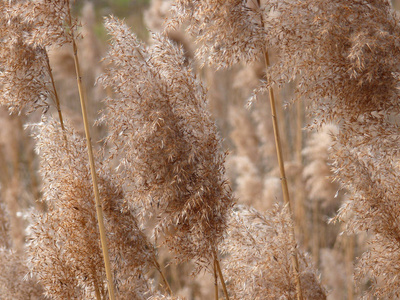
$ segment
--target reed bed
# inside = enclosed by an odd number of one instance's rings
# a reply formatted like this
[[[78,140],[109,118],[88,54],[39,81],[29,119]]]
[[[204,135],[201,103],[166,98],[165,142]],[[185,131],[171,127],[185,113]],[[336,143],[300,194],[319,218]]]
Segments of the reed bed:
[[[151,0],[146,8],[145,21],[151,32],[135,34],[137,21],[108,15],[99,20],[100,9],[88,1],[82,6],[67,0],[0,1],[0,190],[0,299],[197,299],[311,299],[400,299],[399,263],[400,259],[400,208],[398,204],[399,150],[400,16],[388,0],[259,0],[255,1],[189,0]],[[137,35],[149,37],[144,42]]]

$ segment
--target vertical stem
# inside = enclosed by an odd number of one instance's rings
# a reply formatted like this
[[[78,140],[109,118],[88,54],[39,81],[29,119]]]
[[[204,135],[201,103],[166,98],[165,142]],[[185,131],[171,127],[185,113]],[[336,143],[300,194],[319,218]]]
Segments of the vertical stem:
[[[160,274],[165,287],[164,287],[166,291],[167,291],[170,296],[172,296],[172,291],[169,284],[164,275],[158,262],[155,257],[153,257],[153,261],[156,268]]]
[[[278,89],[274,94],[275,98],[276,116],[280,133],[283,138],[281,139],[282,149],[282,153],[283,157],[289,157],[290,153],[289,149],[288,136],[288,129],[285,122],[285,119],[283,107],[283,101],[281,95],[280,89]]]
[[[355,239],[354,235],[349,235],[351,236],[347,236],[346,255],[347,261],[346,266],[347,266],[346,270],[347,274],[347,299],[350,300],[354,300],[354,289],[352,277],[353,275],[353,263],[354,257]]]
[[[78,57],[77,52],[77,46],[73,37],[72,36],[72,41],[74,60],[77,77],[77,81],[80,99],[85,132],[87,142],[88,154],[89,158],[91,175],[93,183],[93,188],[95,197],[96,209],[102,248],[105,266],[106,274],[108,282],[108,288],[109,296],[111,300],[115,300],[113,280],[111,270],[108,247],[106,239],[106,235],[104,223],[103,211],[99,193],[97,176],[95,167],[93,151],[92,146],[86,107],[83,87],[82,83],[82,79]]]
[[[280,139],[278,122],[276,112],[276,103],[272,86],[270,86],[268,90],[269,90],[269,95],[271,110],[273,125],[276,148],[281,179],[282,190],[283,194],[283,198],[285,205],[287,205],[292,218],[292,211],[288,188],[287,180],[285,172],[284,163],[282,152],[281,139]],[[295,233],[294,228],[292,228],[290,234],[291,241],[293,246],[292,255],[291,254],[292,265],[294,273],[296,285],[297,299],[299,300],[303,300],[300,277],[299,272],[299,265],[297,251],[297,245],[295,237]],[[266,70],[270,65],[269,56],[266,48],[264,48],[263,52],[265,60]],[[260,14],[261,24],[264,28],[264,23],[262,14]],[[270,85],[271,81],[267,73],[267,80]],[[260,0],[257,0],[258,6],[261,8]]]
[[[97,217],[101,243],[107,279],[108,283],[107,286],[110,300],[115,300],[114,285],[111,269],[109,254],[104,223],[103,211],[99,193],[98,182],[96,171],[89,127],[88,117],[85,100],[84,88],[82,82],[82,78],[78,56],[78,51],[74,36],[72,25],[71,11],[69,10],[68,22],[73,50],[73,55],[77,79],[78,88],[83,119],[88,151],[89,161],[95,199]],[[69,1],[67,1],[68,8],[69,9]]]
[[[220,266],[219,261],[217,256],[217,252],[215,252],[215,259],[214,259],[217,269],[221,284],[223,288],[224,295],[226,299],[227,300],[229,300],[229,296],[227,290],[225,282]]]
[[[285,205],[287,205],[290,213],[292,216],[292,211],[289,193],[288,188],[287,180],[285,172],[284,163],[282,152],[281,140],[280,139],[278,122],[276,114],[276,109],[274,93],[272,87],[269,87],[269,96],[271,108],[272,117],[274,133],[279,167],[281,179],[281,183],[283,192],[283,198]],[[292,228],[291,236],[293,247],[293,252],[291,257],[296,284],[297,298],[299,300],[303,300],[302,294],[300,278],[299,271],[299,265],[297,251],[297,244],[295,239],[295,235],[294,228]],[[267,50],[264,50],[265,63],[267,68],[268,68],[270,64]],[[268,83],[270,83],[270,79],[267,77]]]
[[[65,140],[66,139],[65,130],[62,113],[61,111],[60,102],[57,91],[55,85],[54,76],[53,78],[52,70],[50,64],[48,55],[46,50],[44,50],[45,52],[45,56],[47,67],[51,81],[52,86],[53,90],[55,103],[59,118],[60,123],[64,136]]]
[[[215,255],[214,258],[214,280],[215,296],[215,300],[218,300],[219,295],[218,294],[218,284],[217,267],[217,260]]]

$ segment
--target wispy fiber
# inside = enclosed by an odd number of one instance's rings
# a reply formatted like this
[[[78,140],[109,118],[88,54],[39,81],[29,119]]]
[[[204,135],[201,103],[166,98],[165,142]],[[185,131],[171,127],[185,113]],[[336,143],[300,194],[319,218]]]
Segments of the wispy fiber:
[[[106,279],[95,211],[94,209],[93,192],[89,168],[86,156],[86,148],[84,140],[67,127],[68,147],[64,142],[60,131],[54,121],[47,121],[35,126],[38,151],[41,157],[41,174],[43,178],[43,198],[49,208],[47,214],[35,216],[34,224],[30,227],[29,253],[32,271],[43,285],[47,295],[57,299],[86,298],[104,297],[106,290]],[[109,233],[108,239],[114,272],[116,292],[120,299],[141,299],[150,289],[146,282],[145,274],[152,263],[154,254],[143,233],[138,227],[134,211],[127,208],[122,190],[113,180],[111,175],[105,164],[98,167],[101,200],[104,209],[105,223]]]
[[[39,44],[35,45],[27,43],[26,36],[32,33],[32,26],[23,22],[23,18],[17,13],[15,6],[8,1],[1,0],[0,3],[0,41],[2,45],[0,52],[0,104],[7,106],[11,112],[20,112],[25,108],[30,111],[41,107],[47,109],[48,105],[47,100],[51,95],[49,87],[50,79],[46,65],[48,58],[43,46]]]
[[[181,24],[188,25],[187,30],[195,37],[196,41],[199,45],[196,55],[200,60],[209,63],[215,64],[219,67],[227,67],[242,61],[253,61],[260,57],[265,46],[266,36],[264,29],[259,22],[260,9],[250,1],[248,7],[246,4],[247,1],[237,0],[226,1],[222,0],[207,0],[203,1],[189,0],[177,0],[172,7],[171,16],[168,26],[171,28],[175,28]]]
[[[154,45],[147,47],[139,42],[126,25],[113,18],[108,18],[104,24],[112,37],[110,50],[106,59],[111,64],[105,74],[99,79],[100,83],[113,88],[116,98],[106,100],[107,109],[102,120],[108,125],[110,134],[107,139],[112,155],[120,158],[119,170],[126,183],[130,183],[132,192],[144,208],[143,214],[147,215],[152,212],[157,214],[156,234],[164,233],[168,246],[175,251],[177,260],[196,259],[198,263],[210,258],[221,240],[226,226],[226,214],[233,200],[224,177],[224,154],[219,152],[220,144],[216,129],[206,108],[206,93],[200,82],[196,79],[190,67],[186,65],[183,51],[161,35],[154,35]]]
[[[291,234],[293,225],[287,208],[274,207],[270,212],[263,214],[250,207],[242,206],[235,206],[229,224],[227,237],[223,244],[223,250],[227,256],[225,262],[225,271],[228,277],[229,289],[233,294],[233,299],[297,299],[295,275],[291,264],[292,244]],[[302,291],[304,299],[322,300],[326,298],[325,292],[321,285],[308,257],[303,253],[299,251],[299,274],[301,279]]]

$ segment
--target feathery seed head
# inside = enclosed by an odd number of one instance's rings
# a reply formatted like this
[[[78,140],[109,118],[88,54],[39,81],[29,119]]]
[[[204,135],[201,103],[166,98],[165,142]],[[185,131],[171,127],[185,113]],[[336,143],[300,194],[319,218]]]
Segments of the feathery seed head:
[[[223,235],[227,210],[232,204],[232,197],[224,177],[224,156],[218,149],[220,144],[216,129],[206,108],[206,95],[204,89],[186,63],[183,51],[161,35],[154,35],[154,44],[150,47],[146,47],[138,41],[125,25],[114,18],[107,18],[106,26],[112,37],[110,51],[106,59],[112,63],[106,73],[98,79],[103,85],[113,87],[117,99],[106,99],[107,111],[102,119],[109,127],[110,134],[108,140],[112,155],[121,158],[119,169],[125,182],[132,185],[132,199],[138,199],[145,210],[143,214],[158,213],[156,233],[164,233],[169,247],[177,251],[178,260],[211,258],[215,249]]]

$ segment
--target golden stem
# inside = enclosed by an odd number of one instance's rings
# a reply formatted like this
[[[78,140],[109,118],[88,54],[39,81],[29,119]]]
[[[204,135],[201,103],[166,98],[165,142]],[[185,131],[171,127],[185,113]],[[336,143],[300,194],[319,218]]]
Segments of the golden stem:
[[[218,258],[216,252],[215,253],[215,264],[217,268],[218,273],[223,290],[226,300],[229,300],[229,296],[227,290],[225,282],[220,266]]]
[[[164,283],[164,287],[166,291],[167,291],[170,296],[172,296],[172,291],[169,284],[164,275],[162,271],[160,266],[155,257],[153,257],[153,261],[156,268],[160,274],[163,282]]]
[[[217,260],[215,255],[214,260],[214,279],[215,295],[215,300],[218,300],[219,295],[218,294],[218,284],[217,267]]]
[[[68,17],[69,17],[68,24],[70,29],[71,41],[73,49],[73,54],[75,67],[82,114],[87,144],[90,167],[91,174],[95,199],[95,203],[101,243],[104,261],[107,280],[108,282],[107,286],[110,300],[115,300],[114,285],[111,269],[108,246],[107,244],[102,205],[100,199],[97,176],[96,171],[89,127],[88,116],[85,101],[85,96],[80,67],[77,47],[74,36],[70,10]],[[69,6],[69,1],[65,4]]]
[[[272,86],[271,85],[271,80],[267,73],[267,81],[269,85],[268,92],[269,90],[269,95],[271,110],[276,149],[280,173],[284,204],[288,206],[288,207],[291,218],[293,217],[288,187],[287,180],[285,172],[283,155],[282,154],[282,148],[277,117],[276,112],[276,103]],[[297,300],[303,300],[300,277],[299,272],[299,266],[297,250],[297,245],[295,235],[295,231],[293,227],[290,232],[290,236],[293,247],[291,258],[295,279],[296,284]],[[269,68],[270,64],[268,52],[266,48],[264,48],[263,51],[266,66],[266,70]],[[264,23],[262,14],[260,15],[261,26],[264,27]],[[261,8],[260,0],[257,0],[258,6]]]
[[[276,114],[276,110],[275,99],[273,89],[270,85],[269,90],[269,95],[271,110],[273,125],[276,148],[281,179],[281,182],[283,194],[283,199],[286,206],[287,204],[291,217],[292,215],[292,211],[287,181],[284,165],[284,161],[282,153],[281,139],[280,139],[278,122]],[[293,247],[293,252],[291,257],[296,284],[297,298],[299,300],[303,300],[302,294],[300,278],[299,271],[299,265],[297,251],[297,244],[295,238],[295,233],[293,227],[291,230],[291,236]],[[266,68],[268,68],[270,64],[267,50],[264,50],[264,53]],[[271,84],[270,78],[267,77],[268,83]]]
[[[55,85],[54,76],[53,78],[52,70],[50,64],[49,58],[46,50],[44,50],[46,59],[47,67],[51,81],[52,86],[55,100],[56,107],[58,114],[61,127],[63,132],[64,138],[66,140],[65,130],[62,113],[61,111],[60,102],[57,91]]]
[[[108,247],[106,237],[104,222],[103,211],[99,193],[97,176],[95,167],[93,151],[92,146],[86,107],[84,94],[83,89],[81,73],[77,52],[77,47],[74,38],[72,38],[72,42],[77,79],[79,93],[83,119],[88,151],[91,175],[93,183],[93,187],[95,198],[97,218],[99,227],[100,237],[102,247],[105,266],[108,283],[108,288],[109,296],[111,300],[115,300],[113,280],[111,270]]]

